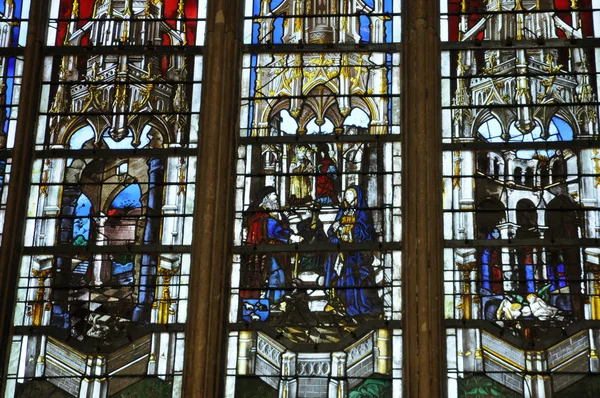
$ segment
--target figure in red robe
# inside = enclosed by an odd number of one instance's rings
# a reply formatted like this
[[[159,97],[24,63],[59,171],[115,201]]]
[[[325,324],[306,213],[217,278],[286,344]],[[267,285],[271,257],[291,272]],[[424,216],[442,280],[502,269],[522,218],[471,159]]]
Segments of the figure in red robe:
[[[245,244],[252,246],[257,246],[259,253],[246,256],[242,259],[242,275],[240,296],[244,299],[253,298],[268,298],[271,304],[276,304],[280,302],[285,293],[286,282],[291,280],[290,258],[288,254],[267,252],[261,254],[259,246],[295,243],[300,242],[303,238],[297,235],[290,229],[288,220],[284,213],[280,212],[276,189],[270,185],[259,190],[255,201],[249,207],[247,211],[244,226],[247,232]]]
[[[325,205],[339,205],[338,192],[339,192],[338,185],[339,185],[336,164],[329,154],[328,148],[326,145],[319,148],[317,159],[317,171],[318,173],[316,185],[316,202]]]

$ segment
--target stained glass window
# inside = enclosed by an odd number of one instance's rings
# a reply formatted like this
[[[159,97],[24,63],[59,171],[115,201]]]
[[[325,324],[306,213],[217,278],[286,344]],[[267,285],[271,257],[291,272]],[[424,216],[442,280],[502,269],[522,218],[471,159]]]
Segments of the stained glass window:
[[[180,397],[190,260],[200,101],[202,58],[206,5],[203,0],[51,0],[45,57],[26,225],[24,254],[21,258],[6,396],[93,396],[97,397],[132,396],[151,391],[162,397]]]
[[[445,312],[447,329],[448,395],[452,397],[482,396],[525,397],[572,396],[598,390],[598,360],[600,292],[598,234],[599,162],[597,65],[600,59],[591,39],[599,34],[596,18],[597,1],[561,1],[495,1],[442,1],[442,84],[444,232]]]
[[[400,55],[392,44],[400,41],[400,4],[389,0],[355,1],[348,0],[272,1],[247,0],[245,15],[245,53],[243,59],[239,144],[237,154],[237,174],[226,389],[226,397],[333,397],[362,396],[368,392],[381,397],[401,396],[400,257],[401,223],[400,200]]]
[[[10,178],[12,150],[15,141],[17,116],[21,85],[21,78],[23,70],[23,48],[26,36],[29,12],[29,0],[5,0],[0,5],[0,244],[2,239],[4,221],[8,192],[8,185]]]

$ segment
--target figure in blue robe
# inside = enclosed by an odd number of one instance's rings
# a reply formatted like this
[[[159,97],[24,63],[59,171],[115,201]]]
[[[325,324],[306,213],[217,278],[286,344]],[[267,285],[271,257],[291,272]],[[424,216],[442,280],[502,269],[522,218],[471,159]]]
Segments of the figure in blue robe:
[[[295,243],[302,241],[302,237],[295,235],[289,226],[289,222],[283,213],[279,212],[278,198],[274,187],[268,186],[261,189],[257,194],[257,199],[246,213],[245,227],[247,231],[246,244],[256,246]],[[258,289],[265,287],[265,278],[267,283],[266,296],[272,303],[279,303],[285,294],[286,281],[291,280],[290,260],[287,254],[272,253],[274,254],[259,254],[251,255],[246,259],[242,277],[242,286],[250,289],[241,289],[240,296],[244,299],[259,298],[260,294]]]
[[[343,252],[329,257],[325,265],[325,285],[329,287],[335,286],[336,295],[344,306],[347,314],[354,317],[358,315],[379,316],[382,312],[382,301],[379,296],[372,267],[374,258],[372,254],[361,252]],[[351,186],[346,190],[343,202],[334,222],[328,230],[328,235],[330,243],[357,243],[372,242],[376,240],[376,235],[371,217],[366,210],[367,206],[361,187]]]

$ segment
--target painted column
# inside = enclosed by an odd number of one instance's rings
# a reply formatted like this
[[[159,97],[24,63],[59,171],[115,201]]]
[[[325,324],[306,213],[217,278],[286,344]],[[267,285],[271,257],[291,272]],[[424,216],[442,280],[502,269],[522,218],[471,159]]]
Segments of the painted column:
[[[82,192],[78,185],[66,185],[63,190],[61,213],[63,217],[60,221],[58,240],[58,245],[71,245],[73,238],[73,233],[74,219],[77,201]],[[52,299],[53,303],[51,325],[60,328],[69,328],[69,322],[68,303],[69,289],[62,288],[52,290]],[[53,277],[53,285],[64,287],[68,286],[70,282],[72,265],[71,257],[63,256],[56,257],[56,265]]]
[[[329,384],[328,397],[333,398],[339,398],[346,397],[347,391],[347,379],[346,366],[347,354],[344,352],[332,352],[331,373],[331,377]]]
[[[164,160],[160,158],[149,158],[147,162],[149,168],[148,172],[149,178],[148,182],[149,186],[147,196],[147,218],[143,238],[143,245],[151,245],[160,243],[161,223],[161,211],[163,199],[164,181]],[[158,254],[143,254],[139,278],[140,289],[139,292],[138,304],[134,310],[133,317],[133,322],[143,322],[148,323],[150,319],[151,308],[155,298],[157,266],[158,266]]]
[[[281,381],[279,387],[278,398],[296,398],[297,396],[298,390],[296,374],[296,362],[297,354],[289,351],[285,351],[282,355]]]

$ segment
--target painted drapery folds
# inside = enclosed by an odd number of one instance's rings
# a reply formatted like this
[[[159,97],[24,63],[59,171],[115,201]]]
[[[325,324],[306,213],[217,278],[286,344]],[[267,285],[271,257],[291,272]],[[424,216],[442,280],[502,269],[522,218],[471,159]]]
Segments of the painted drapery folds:
[[[202,56],[170,52],[169,46],[203,45],[206,3],[194,0],[133,1],[101,0],[53,0],[51,4],[35,142],[35,152],[26,223],[24,255],[21,259],[6,396],[29,396],[37,391],[73,396],[109,397],[152,391],[162,397],[180,396],[190,260],[195,175],[202,67]],[[142,51],[144,46],[154,46],[151,53]]]
[[[449,396],[508,396],[543,397],[560,396],[578,385],[595,384],[595,379],[588,374],[600,371],[596,346],[600,343],[600,287],[598,209],[600,172],[598,143],[597,68],[600,58],[588,39],[597,36],[600,28],[591,16],[596,1],[461,1],[442,2],[442,33],[445,49],[442,55],[443,173],[445,259],[445,313],[447,321]]]
[[[400,42],[400,3],[386,0],[356,1],[349,0],[271,1],[246,1],[244,38],[247,45],[243,60],[233,251],[226,392],[227,397],[329,397],[398,396],[401,392],[400,265],[400,79],[400,55],[390,43]],[[357,46],[370,44],[368,52]]]

